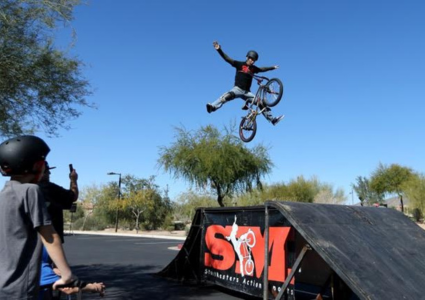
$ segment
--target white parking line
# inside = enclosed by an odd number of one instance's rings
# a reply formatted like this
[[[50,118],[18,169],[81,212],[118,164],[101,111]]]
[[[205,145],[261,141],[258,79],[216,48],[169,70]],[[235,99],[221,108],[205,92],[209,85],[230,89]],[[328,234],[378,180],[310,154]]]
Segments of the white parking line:
[[[147,242],[145,243],[133,243],[137,245],[148,244],[176,244],[173,242]]]
[[[172,250],[179,251],[182,250],[178,247],[170,247],[167,249]]]
[[[139,237],[146,238],[165,239],[180,240],[184,240],[187,238],[185,237],[179,236],[159,235],[138,234],[124,234],[118,233],[120,234],[108,233],[99,232],[81,231],[74,231],[72,235],[96,235],[100,236],[123,237]]]

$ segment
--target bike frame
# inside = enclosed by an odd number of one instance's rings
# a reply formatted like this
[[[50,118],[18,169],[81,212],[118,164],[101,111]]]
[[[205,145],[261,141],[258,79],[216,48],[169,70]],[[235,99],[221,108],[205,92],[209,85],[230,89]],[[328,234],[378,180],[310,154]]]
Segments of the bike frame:
[[[251,246],[250,248],[247,244],[247,241],[246,240],[242,240],[241,243],[243,245],[244,251],[244,255],[241,256],[245,259],[247,259],[245,258],[251,259]]]
[[[249,107],[250,112],[247,117],[251,117],[251,114],[254,114],[253,117],[255,119],[257,115],[263,113],[266,108],[266,104],[261,110],[259,107],[262,100],[261,95],[266,84],[261,84],[264,80],[268,81],[266,83],[269,81],[269,78],[262,76],[253,75],[253,78],[256,80],[259,87],[253,101],[252,102],[248,107]]]
[[[239,241],[243,249],[242,258],[244,259],[239,263],[243,264],[242,267],[247,275],[252,275],[254,270],[254,263],[252,259],[251,252],[252,254],[252,247],[255,246],[255,236],[254,232],[250,229],[249,228],[248,232],[240,237]],[[252,269],[247,267],[249,266],[248,265],[252,267]],[[252,239],[248,237],[251,235]]]
[[[250,142],[255,136],[257,129],[257,123],[256,118],[259,113],[264,115],[265,111],[270,109],[268,108],[275,106],[280,100],[283,94],[283,85],[281,81],[277,78],[270,79],[266,77],[261,76],[253,75],[253,80],[254,78],[259,86],[257,92],[252,100],[246,100],[244,109],[248,108],[248,112],[246,116],[242,118],[239,129],[239,135],[243,142]],[[275,95],[273,99],[269,99],[269,95]],[[273,87],[276,83],[278,87]],[[265,84],[261,83],[266,80]],[[270,87],[273,85],[272,89]]]
[[[270,79],[266,77],[262,76],[253,75],[253,78],[256,80],[259,87],[252,102],[248,104],[248,101],[246,101],[249,111],[246,117],[247,119],[251,120],[251,123],[255,121],[258,114],[262,114],[267,107],[265,104],[261,110],[260,108],[260,104],[262,100],[261,95],[263,91],[265,86]],[[266,80],[266,84],[262,84],[262,83],[265,79]]]

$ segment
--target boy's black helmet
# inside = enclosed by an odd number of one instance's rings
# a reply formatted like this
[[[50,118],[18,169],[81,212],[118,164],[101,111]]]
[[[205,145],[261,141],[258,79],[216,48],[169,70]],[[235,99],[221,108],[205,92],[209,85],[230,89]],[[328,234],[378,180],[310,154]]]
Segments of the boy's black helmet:
[[[255,61],[257,61],[259,57],[258,53],[256,51],[252,50],[250,50],[247,54],[246,56],[251,58]]]
[[[24,135],[9,139],[0,144],[0,170],[3,176],[20,175],[33,173],[34,164],[40,161],[44,161],[47,155],[50,151],[50,149],[46,143],[42,139],[35,136],[28,135]]]

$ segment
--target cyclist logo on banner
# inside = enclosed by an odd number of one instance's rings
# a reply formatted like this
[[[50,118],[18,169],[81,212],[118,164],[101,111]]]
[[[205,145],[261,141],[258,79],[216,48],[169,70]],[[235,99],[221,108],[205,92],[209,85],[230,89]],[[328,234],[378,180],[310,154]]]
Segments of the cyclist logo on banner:
[[[252,275],[254,271],[254,262],[251,256],[251,249],[255,246],[256,242],[255,236],[254,232],[250,229],[245,233],[238,238],[236,238],[239,226],[236,224],[237,218],[235,214],[235,219],[233,223],[231,232],[230,236],[226,236],[226,239],[231,242],[236,253],[239,259],[240,265],[240,273],[243,278],[245,275]]]

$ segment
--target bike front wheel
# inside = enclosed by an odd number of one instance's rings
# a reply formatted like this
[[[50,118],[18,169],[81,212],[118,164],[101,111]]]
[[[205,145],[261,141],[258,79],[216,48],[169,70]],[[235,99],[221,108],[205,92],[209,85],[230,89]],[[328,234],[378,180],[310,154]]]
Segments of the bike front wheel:
[[[264,86],[263,93],[263,101],[266,106],[271,107],[277,105],[280,101],[283,95],[283,84],[280,79],[276,78],[273,78],[269,80],[269,82]]]
[[[254,232],[251,230],[249,230],[246,237],[247,245],[248,246],[251,248],[255,246],[256,242],[256,238]]]
[[[255,117],[243,117],[239,128],[239,135],[242,141],[244,142],[248,142],[252,141],[255,136],[257,129],[257,125]]]

